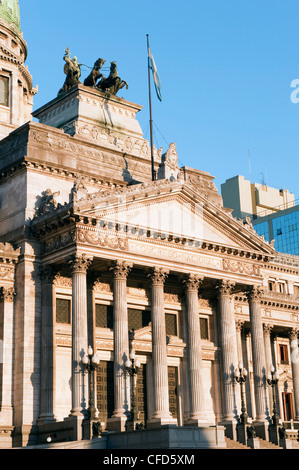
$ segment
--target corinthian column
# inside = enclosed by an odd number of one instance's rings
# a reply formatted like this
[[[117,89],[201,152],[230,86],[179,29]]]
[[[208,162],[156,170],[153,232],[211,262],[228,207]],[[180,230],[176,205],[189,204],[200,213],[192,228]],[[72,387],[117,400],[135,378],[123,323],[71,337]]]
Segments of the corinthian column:
[[[69,260],[72,271],[72,403],[71,416],[76,417],[84,417],[88,406],[88,393],[87,384],[84,378],[82,363],[82,358],[88,347],[88,334],[87,327],[88,323],[87,314],[87,270],[93,259],[87,259],[83,253],[82,255],[73,255]]]
[[[226,422],[232,422],[235,418],[235,397],[234,374],[234,370],[238,363],[237,352],[236,331],[234,313],[231,303],[231,295],[234,283],[227,281],[223,281],[217,286],[218,294],[218,299],[220,322],[220,341],[222,362],[223,378],[223,402],[224,406],[223,413],[223,420]]]
[[[153,387],[154,409],[152,417],[148,425],[152,427],[178,422],[171,416],[169,409],[168,376],[167,360],[166,337],[166,332],[164,306],[164,284],[168,271],[161,268],[154,268],[152,272],[149,276],[151,280],[151,308],[152,330],[152,348],[153,370]]]
[[[14,300],[15,292],[13,287],[1,287],[0,290],[0,401],[1,405],[0,420],[0,426],[13,426],[13,354],[12,354],[14,346],[13,337],[14,339]]]
[[[289,336],[290,340],[291,359],[292,369],[293,385],[293,389],[295,405],[295,420],[299,420],[299,360],[298,341],[298,337],[299,331],[297,328],[293,328],[291,331]]]
[[[207,423],[207,418],[205,412],[202,373],[202,361],[201,340],[198,301],[198,288],[203,279],[203,278],[197,275],[190,274],[184,282],[185,286],[187,319],[188,351],[189,381],[190,405],[190,409],[189,420],[184,424],[196,425],[198,426],[204,423]]]
[[[254,385],[256,409],[255,426],[256,426],[260,423],[264,423],[266,418],[266,387],[265,383],[266,365],[266,360],[264,342],[263,328],[260,301],[263,291],[261,287],[257,286],[252,286],[251,290],[248,293],[250,318],[251,330],[252,355],[254,379]],[[264,435],[260,433],[260,437],[264,437]]]
[[[125,426],[128,416],[130,392],[126,387],[126,376],[125,363],[129,356],[129,341],[127,303],[127,277],[132,265],[124,261],[116,261],[112,268],[114,281],[113,288],[113,306],[114,352],[114,411],[112,417],[107,421],[108,429],[121,432],[125,430]]]
[[[46,266],[41,269],[42,295],[41,329],[41,380],[40,403],[40,410],[39,423],[46,423],[55,421],[54,413],[55,393],[55,344],[54,340],[55,336],[55,320],[54,316],[55,310],[54,306],[53,283],[55,272],[51,266]]]

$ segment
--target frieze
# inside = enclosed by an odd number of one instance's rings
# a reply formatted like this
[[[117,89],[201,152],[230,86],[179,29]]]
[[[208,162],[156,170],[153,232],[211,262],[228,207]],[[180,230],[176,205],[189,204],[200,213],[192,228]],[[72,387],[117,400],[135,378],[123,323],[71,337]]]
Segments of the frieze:
[[[242,274],[246,274],[255,276],[259,276],[261,275],[260,271],[260,267],[259,265],[251,264],[233,260],[223,259],[223,270]]]
[[[128,240],[124,238],[117,237],[113,235],[104,235],[99,232],[95,231],[90,231],[78,230],[74,229],[66,233],[61,234],[54,238],[47,240],[44,244],[44,249],[45,253],[49,253],[65,247],[74,243],[81,243],[86,244],[125,251],[129,250],[128,249]]]
[[[182,251],[164,246],[157,245],[144,243],[133,240],[128,240],[128,250],[134,253],[152,257],[154,257],[157,259],[164,259],[172,261],[182,262],[188,264],[204,266],[217,269],[222,269],[222,260],[211,256],[203,255],[183,250]]]
[[[34,130],[32,133],[32,137],[34,141],[41,144],[52,148],[56,150],[62,150],[78,156],[88,157],[109,166],[114,165],[123,168],[124,160],[122,155],[114,154],[108,151],[74,142],[65,136],[68,134],[63,134],[62,136],[51,133],[47,133]],[[148,171],[148,164],[140,162],[129,162],[129,170],[137,170],[141,172]],[[148,154],[148,141],[135,143],[134,146],[139,146],[139,153],[135,156],[146,157]],[[123,142],[125,149],[123,147],[118,150],[125,150],[129,151],[129,147],[133,144],[129,140],[126,147],[125,142]],[[115,137],[114,140],[109,136],[110,141],[112,139],[111,143],[115,143]],[[159,156],[161,152],[159,150],[156,155]]]

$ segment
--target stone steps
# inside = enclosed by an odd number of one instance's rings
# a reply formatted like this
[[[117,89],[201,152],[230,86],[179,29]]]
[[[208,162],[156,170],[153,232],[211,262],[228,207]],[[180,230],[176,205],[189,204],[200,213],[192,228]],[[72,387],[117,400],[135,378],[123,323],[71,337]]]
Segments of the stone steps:
[[[225,437],[225,438],[227,449],[242,449],[247,450],[252,448],[237,441],[231,439],[226,436]],[[283,448],[263,439],[259,438],[258,439],[260,445],[260,449],[269,449],[273,450],[278,449],[278,450]]]
[[[260,438],[258,438],[258,440],[260,444],[260,449],[281,449],[283,448],[277,445],[273,443]]]
[[[225,438],[227,449],[242,449],[247,450],[245,449],[250,449],[252,448],[248,447],[241,443],[237,441],[231,439],[226,436],[225,437]]]

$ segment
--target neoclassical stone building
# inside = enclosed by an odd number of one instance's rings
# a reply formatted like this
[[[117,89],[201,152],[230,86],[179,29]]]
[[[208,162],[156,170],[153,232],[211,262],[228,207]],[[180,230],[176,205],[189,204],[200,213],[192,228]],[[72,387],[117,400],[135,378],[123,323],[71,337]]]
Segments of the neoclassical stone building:
[[[269,441],[273,410],[273,389],[280,423],[299,422],[299,373],[298,350],[299,286],[299,258],[276,253],[273,246],[257,235],[252,226],[232,217],[230,208],[225,208],[210,174],[190,167],[179,167],[175,143],[168,150],[154,149],[156,180],[152,182],[150,146],[144,138],[136,116],[142,107],[117,96],[80,83],[63,92],[32,114],[40,122],[34,122],[29,112],[35,90],[25,64],[26,48],[19,25],[18,1],[3,1],[0,6],[0,79],[2,100],[0,104],[0,291],[1,295],[0,312],[0,446],[7,447],[41,443],[51,432],[59,440],[84,438],[84,428],[90,397],[94,398],[95,415],[104,430],[126,432],[133,405],[138,411],[138,422],[150,429],[168,425],[208,428],[223,425],[228,436],[238,440],[237,426],[241,413],[241,392],[233,374],[240,360],[248,372],[244,394],[247,413],[259,436]],[[100,361],[94,375],[94,383],[89,383],[83,360],[90,345]],[[135,383],[125,369],[132,350],[140,363]],[[280,373],[275,389],[267,384],[266,377],[272,366]]]

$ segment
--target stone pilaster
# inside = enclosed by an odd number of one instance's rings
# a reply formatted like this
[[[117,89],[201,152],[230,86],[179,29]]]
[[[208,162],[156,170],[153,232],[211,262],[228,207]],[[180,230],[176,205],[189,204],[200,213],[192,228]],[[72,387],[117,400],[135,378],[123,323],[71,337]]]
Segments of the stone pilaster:
[[[223,399],[223,421],[226,423],[236,423],[235,408],[235,393],[234,370],[238,363],[237,353],[236,332],[234,313],[231,303],[231,295],[234,287],[234,283],[227,281],[221,281],[217,287],[218,295],[218,306],[220,325],[220,343],[222,363]],[[232,429],[230,433],[234,438]]]
[[[272,365],[276,366],[273,362],[272,356],[271,341],[271,334],[273,327],[273,325],[268,324],[264,324],[263,327],[264,334],[265,356],[266,361],[265,364],[266,369],[265,371],[266,373],[270,372],[271,368]],[[268,404],[270,411],[271,415],[272,413],[272,405],[273,407],[272,398],[272,389],[270,385],[267,385],[268,395]]]
[[[114,346],[114,411],[112,417],[107,421],[108,429],[116,431],[124,431],[129,412],[130,403],[129,400],[130,395],[129,388],[129,381],[126,380],[125,362],[129,357],[129,339],[128,324],[127,301],[127,277],[132,265],[124,261],[116,261],[112,267],[113,275],[113,312]]]
[[[264,342],[263,327],[260,301],[264,290],[258,286],[253,286],[248,293],[251,333],[252,355],[254,379],[255,402],[256,406],[255,426],[258,426],[260,422],[261,424],[266,422],[266,411],[267,407],[266,396],[266,387],[265,374],[266,360]],[[266,437],[265,433],[260,425],[260,437]]]
[[[55,300],[53,281],[56,273],[51,266],[45,266],[40,271],[42,286],[42,300],[41,323],[41,377],[40,400],[40,414],[38,420],[39,424],[42,424],[55,421],[54,411],[55,395],[55,317],[54,319],[55,308],[54,304]]]
[[[85,416],[88,405],[88,392],[87,381],[84,376],[82,364],[82,358],[88,347],[87,316],[87,270],[92,261],[83,254],[79,255],[76,254],[69,259],[72,272],[72,407],[70,416],[82,418]]]
[[[12,353],[13,349],[13,337],[14,299],[15,293],[13,287],[1,287],[0,290],[0,412],[0,426],[12,426],[13,422],[13,365],[12,363],[13,357]]]
[[[293,388],[295,407],[295,420],[299,420],[299,361],[298,338],[299,332],[298,328],[293,328],[290,332],[289,336],[290,340],[291,362],[292,368],[293,384]]]
[[[198,290],[203,278],[197,275],[190,274],[184,282],[185,286],[187,325],[188,349],[189,385],[190,407],[189,420],[184,424],[201,426],[200,425],[207,423],[207,418],[205,413],[204,392],[202,373],[202,358],[201,343],[200,326],[198,306]]]
[[[154,408],[152,417],[147,424],[152,427],[167,424],[177,423],[171,415],[169,408],[168,375],[167,360],[166,337],[166,332],[164,306],[164,282],[169,272],[161,268],[154,268],[152,272],[149,276],[151,280],[151,307],[152,329],[152,348],[153,370],[153,386]]]

